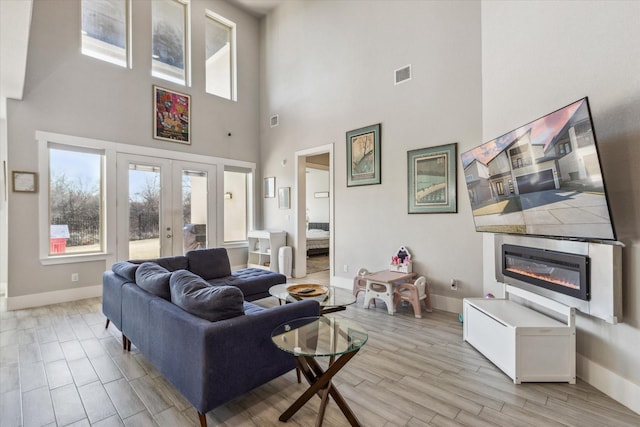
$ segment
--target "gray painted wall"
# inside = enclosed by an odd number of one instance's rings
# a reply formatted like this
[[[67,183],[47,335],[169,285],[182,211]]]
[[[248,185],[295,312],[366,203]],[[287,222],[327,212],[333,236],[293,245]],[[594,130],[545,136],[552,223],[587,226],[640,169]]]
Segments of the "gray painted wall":
[[[133,1],[133,69],[124,69],[80,54],[80,0],[38,0],[34,2],[24,95],[23,101],[8,101],[8,158],[10,170],[37,171],[37,147],[34,131],[39,130],[128,144],[255,162],[259,160],[258,114],[259,110],[259,23],[256,18],[224,2],[212,0],[192,0],[192,87],[186,88],[150,77],[151,1]],[[38,259],[38,199],[36,195],[9,193],[9,296],[12,297],[100,284],[105,262],[91,262],[50,266],[42,266]],[[238,36],[238,103],[232,102],[205,93],[204,58],[204,15],[206,7],[236,23]],[[190,146],[152,139],[152,87],[153,83],[192,95],[192,142]],[[70,272],[79,272],[80,281],[71,285]],[[240,260],[231,259],[235,266]]]
[[[640,161],[640,47],[640,3],[628,1],[566,1],[544,2],[487,1],[482,3],[482,37],[483,141],[491,139],[584,96],[589,98],[614,220],[619,238],[627,246],[623,250],[623,324],[611,325],[596,319],[579,315],[577,321],[577,351],[591,361],[636,384],[640,384],[640,295],[638,291],[640,280],[640,187],[640,169],[636,166]]]
[[[261,163],[265,176],[276,176],[277,186],[295,186],[293,152],[334,143],[334,198],[335,271],[339,279],[350,281],[359,267],[375,270],[386,269],[393,254],[403,245],[409,248],[415,260],[415,270],[429,277],[434,294],[459,297],[481,294],[482,288],[482,237],[475,232],[464,185],[463,171],[458,167],[458,214],[409,215],[407,209],[407,151],[456,142],[460,152],[480,143],[482,136],[480,14],[480,2],[354,1],[310,2],[286,1],[263,21],[261,91]],[[382,124],[382,184],[346,188],[346,132],[376,123]],[[278,210],[275,201],[266,199],[264,205],[264,221],[267,228],[283,228],[295,237],[294,221]],[[394,87],[394,70],[412,63],[414,79]],[[268,116],[279,113],[280,125],[269,129]],[[451,277],[460,280],[460,291],[448,290]],[[289,159],[284,168],[282,159]]]

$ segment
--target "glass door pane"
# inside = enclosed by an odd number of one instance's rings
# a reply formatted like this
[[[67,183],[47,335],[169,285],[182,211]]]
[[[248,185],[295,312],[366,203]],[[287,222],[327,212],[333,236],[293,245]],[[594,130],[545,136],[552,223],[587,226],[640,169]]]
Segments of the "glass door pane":
[[[130,259],[144,259],[157,258],[161,256],[160,228],[161,200],[161,171],[160,167],[142,164],[130,163],[128,174],[129,190],[129,234],[128,239]]]
[[[138,259],[152,259],[160,257],[182,255],[188,250],[215,246],[216,239],[215,218],[216,170],[215,166],[189,162],[120,153],[117,160],[117,198],[122,202],[117,203],[117,260]]]
[[[185,253],[190,250],[200,249],[208,247],[207,240],[208,212],[208,174],[206,171],[194,170],[182,170],[181,174],[182,194],[182,219],[183,241],[183,252]]]

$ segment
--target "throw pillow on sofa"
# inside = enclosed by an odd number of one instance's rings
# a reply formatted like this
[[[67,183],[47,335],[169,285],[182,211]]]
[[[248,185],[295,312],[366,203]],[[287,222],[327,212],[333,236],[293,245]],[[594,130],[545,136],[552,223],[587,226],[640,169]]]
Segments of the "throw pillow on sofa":
[[[230,263],[227,252],[225,248],[206,248],[208,249],[193,250],[186,253],[186,257],[188,260],[188,270],[207,280],[215,279],[231,275],[231,270]]]
[[[138,268],[135,274],[136,280],[136,284],[143,289],[166,300],[171,301],[171,292],[169,286],[170,278],[172,273],[163,267],[153,262],[143,262]]]
[[[112,271],[118,275],[125,278],[133,283],[135,280],[135,275],[139,265],[126,261],[122,261],[116,263],[112,265]]]
[[[171,299],[173,303],[189,313],[210,321],[217,321],[232,318],[244,314],[244,299],[242,291],[235,287],[231,286],[213,286],[208,283],[201,277],[187,270],[180,270],[173,273],[170,279],[170,283]]]

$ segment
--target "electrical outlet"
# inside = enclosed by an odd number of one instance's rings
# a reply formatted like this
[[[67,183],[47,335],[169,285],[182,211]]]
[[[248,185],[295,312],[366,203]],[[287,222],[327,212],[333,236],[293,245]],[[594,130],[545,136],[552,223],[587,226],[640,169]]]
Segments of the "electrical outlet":
[[[71,277],[71,281],[74,282],[80,281],[79,280],[79,273],[72,273]]]
[[[451,278],[450,289],[455,291],[458,290],[458,283],[456,279],[452,279]]]
[[[348,273],[349,267],[348,269],[348,265],[345,264],[343,267],[343,271],[346,273]]]

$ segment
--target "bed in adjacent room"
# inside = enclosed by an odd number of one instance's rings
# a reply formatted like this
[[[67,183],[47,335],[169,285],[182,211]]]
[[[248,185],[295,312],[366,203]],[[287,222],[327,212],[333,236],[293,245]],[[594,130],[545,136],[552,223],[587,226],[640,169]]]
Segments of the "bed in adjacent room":
[[[310,222],[306,233],[307,251],[307,256],[320,255],[325,255],[329,254],[329,223],[318,223]]]

